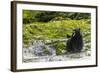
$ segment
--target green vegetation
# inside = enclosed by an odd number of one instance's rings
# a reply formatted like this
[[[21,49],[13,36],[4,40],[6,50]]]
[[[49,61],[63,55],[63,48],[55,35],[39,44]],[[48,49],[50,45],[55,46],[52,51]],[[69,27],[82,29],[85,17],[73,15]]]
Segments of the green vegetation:
[[[30,42],[32,42],[32,40],[42,40],[46,41],[44,40],[60,39],[67,39],[67,35],[70,35],[71,36],[73,32],[72,30],[76,28],[80,28],[86,43],[88,42],[89,43],[91,39],[91,35],[90,30],[91,30],[90,26],[91,28],[90,21],[90,14],[88,13],[75,13],[67,12],[69,13],[61,12],[54,12],[38,11],[34,11],[24,10],[23,13],[23,41],[24,47],[28,47]],[[56,54],[58,55],[62,54],[62,51],[66,49],[66,42],[62,42],[56,41],[57,42],[48,43],[52,45],[56,48]],[[46,49],[45,51],[48,53],[48,52]],[[90,49],[90,46],[86,46],[89,47]]]
[[[60,20],[77,20],[86,19],[90,19],[91,17],[89,13],[80,13],[76,12],[78,13],[72,12],[61,12],[47,11],[41,11],[27,10],[23,10],[23,23],[25,24],[35,22],[46,22]]]

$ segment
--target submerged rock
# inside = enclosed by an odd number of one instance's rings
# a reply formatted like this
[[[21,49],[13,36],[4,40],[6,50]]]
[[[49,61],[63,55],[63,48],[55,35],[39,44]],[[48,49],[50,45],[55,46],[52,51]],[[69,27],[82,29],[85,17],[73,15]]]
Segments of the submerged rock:
[[[32,45],[32,47],[31,45],[28,49],[28,51],[31,51],[27,53],[30,53],[36,56],[43,56],[52,55],[56,55],[56,49],[51,45],[45,45],[45,43],[43,41],[39,40],[38,41],[34,41]],[[25,50],[24,52],[26,53]]]

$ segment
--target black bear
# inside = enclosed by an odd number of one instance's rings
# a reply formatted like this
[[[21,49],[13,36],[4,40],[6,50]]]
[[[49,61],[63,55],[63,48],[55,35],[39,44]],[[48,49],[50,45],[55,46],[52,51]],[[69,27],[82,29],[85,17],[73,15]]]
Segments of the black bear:
[[[76,28],[75,30],[74,28],[74,31],[70,39],[68,39],[67,44],[67,46],[68,52],[75,53],[81,52],[81,51],[83,48],[83,39],[82,35],[80,31],[80,28]]]

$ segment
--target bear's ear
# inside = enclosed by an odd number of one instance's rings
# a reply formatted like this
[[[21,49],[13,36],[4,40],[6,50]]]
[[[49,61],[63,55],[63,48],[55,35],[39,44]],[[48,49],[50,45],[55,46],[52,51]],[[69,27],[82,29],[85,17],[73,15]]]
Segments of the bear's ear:
[[[76,29],[71,29],[74,31],[76,31]]]
[[[74,31],[80,31],[80,28],[74,28],[76,29],[71,29]]]
[[[76,28],[77,31],[80,31],[80,28]]]
[[[78,28],[79,30],[81,29],[79,28]]]

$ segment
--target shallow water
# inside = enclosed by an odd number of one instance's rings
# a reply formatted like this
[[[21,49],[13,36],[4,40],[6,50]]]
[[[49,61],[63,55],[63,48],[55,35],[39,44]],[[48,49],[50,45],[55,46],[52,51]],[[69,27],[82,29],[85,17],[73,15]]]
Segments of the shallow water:
[[[59,61],[67,61],[71,60],[84,59],[89,59],[91,55],[91,51],[87,50],[84,49],[86,49],[85,45],[83,48],[84,48],[81,53],[68,53],[61,55],[56,55],[56,51],[54,47],[51,45],[45,45],[45,43],[44,42],[40,40],[41,41],[36,41],[28,48],[23,48],[23,61],[24,63],[35,62],[44,62]],[[50,53],[46,53],[44,48],[48,48],[46,50],[50,51],[48,52]],[[88,45],[90,45],[90,43],[85,44]]]

